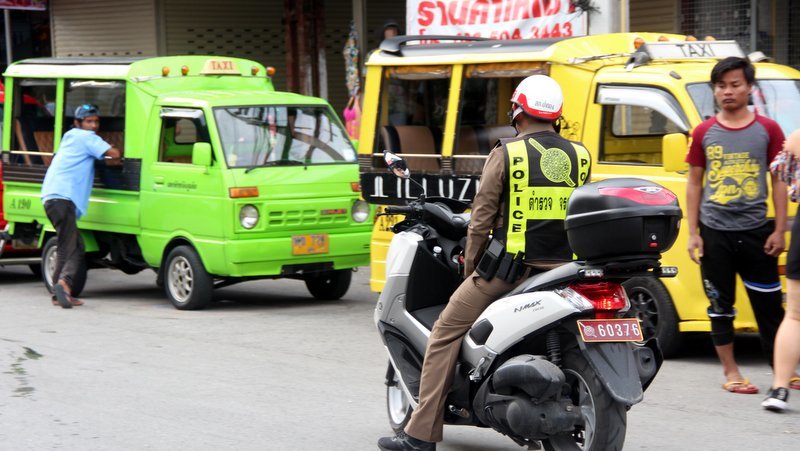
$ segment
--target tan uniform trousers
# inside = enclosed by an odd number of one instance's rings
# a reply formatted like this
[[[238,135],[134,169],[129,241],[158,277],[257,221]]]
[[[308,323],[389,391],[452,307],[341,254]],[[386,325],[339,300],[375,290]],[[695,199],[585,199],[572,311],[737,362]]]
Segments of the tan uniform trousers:
[[[463,338],[480,315],[494,300],[513,289],[527,278],[523,277],[513,284],[494,277],[491,281],[484,280],[474,271],[457,289],[435,323],[428,341],[421,374],[419,406],[413,413],[404,431],[409,435],[420,440],[435,442],[441,441],[443,433],[443,420],[446,397],[452,385],[456,362],[459,355]]]

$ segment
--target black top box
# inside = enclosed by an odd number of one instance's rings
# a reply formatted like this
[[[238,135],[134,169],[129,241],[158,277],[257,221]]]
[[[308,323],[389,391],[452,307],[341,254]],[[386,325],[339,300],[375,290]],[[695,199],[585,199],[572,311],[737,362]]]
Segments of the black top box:
[[[682,213],[676,195],[661,185],[643,179],[631,178],[615,178],[587,184],[575,189],[569,199],[565,227],[572,250],[579,259],[589,261],[603,261],[637,259],[656,259],[673,245],[677,237]]]

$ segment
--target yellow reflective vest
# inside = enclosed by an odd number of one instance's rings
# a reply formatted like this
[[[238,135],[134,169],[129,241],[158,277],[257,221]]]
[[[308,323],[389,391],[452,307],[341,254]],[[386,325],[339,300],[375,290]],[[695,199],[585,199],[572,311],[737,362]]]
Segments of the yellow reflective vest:
[[[568,199],[573,190],[589,181],[591,165],[590,153],[582,144],[570,141],[553,132],[539,132],[520,137],[500,140],[505,152],[507,185],[504,191],[505,221],[504,227],[495,234],[506,243],[506,251],[514,255],[522,251],[525,260],[550,261],[572,261],[572,254],[564,227]]]

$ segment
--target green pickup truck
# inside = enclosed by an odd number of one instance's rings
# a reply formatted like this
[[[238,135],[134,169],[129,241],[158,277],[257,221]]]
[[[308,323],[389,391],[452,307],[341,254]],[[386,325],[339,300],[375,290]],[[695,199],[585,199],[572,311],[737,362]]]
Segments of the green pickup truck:
[[[57,242],[40,200],[41,183],[49,163],[70,123],[76,106],[92,102],[101,112],[100,136],[124,153],[122,166],[97,165],[88,213],[77,222],[86,246],[86,268],[111,267],[132,274],[148,268],[157,271],[157,280],[177,309],[199,309],[209,305],[215,287],[258,278],[295,278],[304,280],[311,294],[318,299],[338,299],[348,290],[353,268],[368,264],[373,212],[361,198],[356,151],[331,107],[322,99],[275,91],[270,78],[274,70],[244,59],[206,56],[179,56],[141,59],[109,58],[51,58],[24,60],[11,65],[6,72],[6,106],[3,119],[3,172],[5,217],[8,222],[7,238],[41,244],[44,283],[51,289]],[[34,98],[43,108],[32,109],[19,99]],[[84,279],[72,282],[75,296],[82,290]]]

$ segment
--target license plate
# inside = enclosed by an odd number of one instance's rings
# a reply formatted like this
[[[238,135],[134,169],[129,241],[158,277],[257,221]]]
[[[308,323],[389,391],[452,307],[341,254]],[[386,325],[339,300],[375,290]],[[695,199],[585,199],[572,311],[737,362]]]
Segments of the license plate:
[[[582,339],[586,342],[627,342],[644,341],[639,320],[636,318],[623,318],[619,319],[577,320]]]
[[[328,253],[329,249],[328,234],[312,234],[310,235],[296,235],[292,237],[292,251],[293,255],[304,255]]]

